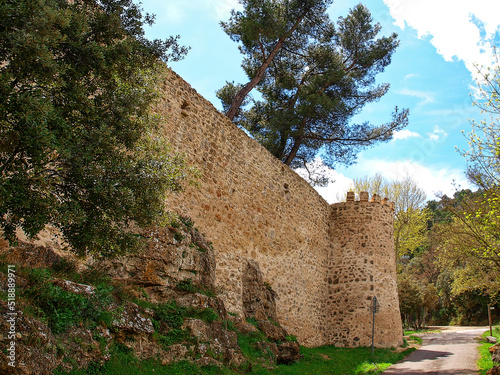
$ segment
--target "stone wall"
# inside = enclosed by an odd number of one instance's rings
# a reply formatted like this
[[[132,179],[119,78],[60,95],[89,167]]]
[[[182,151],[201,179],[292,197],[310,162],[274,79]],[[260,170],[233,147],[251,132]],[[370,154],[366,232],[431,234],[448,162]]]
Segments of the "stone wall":
[[[220,113],[174,72],[169,72],[162,88],[163,96],[157,108],[163,119],[165,133],[174,149],[187,155],[191,163],[197,166],[202,173],[199,187],[188,187],[182,193],[170,195],[166,203],[169,208],[191,217],[198,227],[213,244],[216,252],[216,282],[229,311],[243,314],[243,279],[249,259],[257,262],[266,282],[270,284],[277,295],[277,315],[283,326],[307,345],[336,344],[354,346],[360,343],[365,345],[367,340],[349,341],[352,333],[340,334],[341,326],[356,320],[358,312],[366,306],[364,299],[361,307],[354,307],[358,299],[347,302],[351,317],[342,321],[332,315],[336,311],[349,311],[342,308],[345,304],[335,295],[358,285],[349,278],[339,292],[330,282],[332,275],[341,275],[354,270],[352,262],[360,262],[350,255],[348,259],[339,258],[343,253],[336,238],[342,238],[343,227],[348,228],[338,217],[339,210],[335,210],[305,181],[292,170],[283,164]],[[359,219],[372,227],[366,234],[376,233],[378,238],[367,238],[367,243],[385,241],[383,247],[371,245],[371,259],[377,258],[376,252],[380,250],[379,261],[355,268],[368,274],[369,268],[383,265],[383,270],[372,273],[378,276],[373,288],[383,287],[383,277],[393,280],[387,284],[392,305],[382,307],[393,307],[391,320],[399,330],[400,322],[395,285],[395,268],[391,262],[381,261],[384,256],[394,259],[394,254],[389,254],[392,241],[389,237],[391,213],[385,210],[383,219],[366,211],[361,214],[370,214],[371,220]],[[402,336],[398,330],[398,338],[379,342],[383,346],[394,346],[401,342]],[[369,297],[376,291],[363,289],[351,295]],[[378,227],[386,228],[386,236],[377,234]],[[354,253],[360,251],[354,243],[348,247]],[[366,325],[364,317],[359,320],[359,327]]]
[[[361,192],[359,202],[354,201],[354,193],[348,193],[347,202],[332,205],[331,245],[328,266],[328,286],[329,292],[327,306],[327,341],[342,346],[371,346],[373,314],[373,297],[377,298],[380,308],[375,319],[376,332],[375,345],[383,347],[389,347],[402,340],[403,333],[399,313],[399,305],[395,275],[396,266],[393,233],[393,221],[394,209],[393,204],[386,199],[382,200],[375,194],[369,202],[367,192]]]

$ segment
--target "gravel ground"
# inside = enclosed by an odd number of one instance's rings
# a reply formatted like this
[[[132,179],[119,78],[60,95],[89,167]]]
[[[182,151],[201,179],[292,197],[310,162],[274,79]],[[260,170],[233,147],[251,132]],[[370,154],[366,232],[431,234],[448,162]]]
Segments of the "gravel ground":
[[[420,374],[437,375],[466,375],[477,374],[478,371],[476,363],[479,357],[477,349],[479,345],[477,340],[489,327],[428,327],[432,330],[441,330],[441,333],[432,333],[419,335],[423,340],[422,346],[407,357],[402,361],[389,367],[383,374],[414,375]]]

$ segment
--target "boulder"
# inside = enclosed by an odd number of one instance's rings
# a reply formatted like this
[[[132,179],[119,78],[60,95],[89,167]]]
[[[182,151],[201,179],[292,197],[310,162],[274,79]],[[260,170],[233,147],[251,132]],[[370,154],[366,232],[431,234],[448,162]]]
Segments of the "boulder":
[[[265,320],[266,321],[260,321],[258,322],[258,326],[259,330],[263,332],[266,337],[270,340],[274,342],[280,341],[284,341],[287,335],[287,333],[285,329],[279,326],[274,324],[269,321]]]
[[[492,361],[495,363],[500,363],[500,343],[498,343],[489,348],[489,350],[492,356]]]
[[[278,345],[278,349],[277,364],[290,364],[299,360],[300,358],[300,345],[296,342],[287,341]]]
[[[486,373],[486,375],[500,375],[500,365],[498,365],[494,366],[491,370],[490,368]]]
[[[493,343],[493,344],[497,343],[497,341],[496,337],[491,336],[487,336],[486,339],[487,342],[489,343]]]
[[[112,323],[113,330],[119,331],[117,330],[126,331],[132,333],[142,333],[151,334],[154,332],[154,328],[152,322],[149,318],[145,318],[141,313],[139,308],[135,303],[127,302],[123,310],[120,311],[118,316]]]

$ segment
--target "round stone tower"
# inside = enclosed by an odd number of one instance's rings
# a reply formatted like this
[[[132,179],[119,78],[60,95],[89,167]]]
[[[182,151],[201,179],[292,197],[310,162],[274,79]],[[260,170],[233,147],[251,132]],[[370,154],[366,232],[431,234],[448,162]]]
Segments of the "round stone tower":
[[[403,344],[403,336],[396,281],[396,262],[393,233],[394,204],[386,198],[382,200],[375,194],[369,201],[367,192],[360,192],[360,201],[356,201],[353,192],[347,194],[347,202],[331,205],[331,225],[330,234],[332,238],[328,256],[326,315],[325,339],[330,344],[343,347],[370,346],[372,342],[373,312],[373,300],[375,296],[379,305],[375,318],[375,328],[374,343],[376,347],[396,347]]]

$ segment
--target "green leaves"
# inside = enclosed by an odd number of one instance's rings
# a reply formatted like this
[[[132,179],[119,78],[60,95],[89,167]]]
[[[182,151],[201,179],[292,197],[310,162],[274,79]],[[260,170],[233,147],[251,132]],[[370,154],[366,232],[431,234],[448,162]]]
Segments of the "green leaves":
[[[140,241],[126,229],[132,224],[149,225],[162,218],[164,210],[162,200],[167,190],[177,190],[189,173],[182,156],[172,154],[157,132],[158,118],[150,114],[150,107],[157,97],[155,86],[165,72],[164,67],[158,60],[179,59],[187,50],[177,45],[176,38],[159,41],[146,41],[142,27],[151,17],[142,17],[140,9],[129,0],[78,0],[70,2],[55,0],[3,2],[0,6],[4,20],[0,31],[0,92],[0,225],[8,239],[13,239],[16,228],[21,228],[30,236],[35,236],[47,223],[60,228],[74,250],[81,254],[90,253],[110,255],[136,248]]]
[[[248,1],[243,2],[244,12],[233,12],[230,21],[221,25],[233,40],[240,42],[240,50],[246,56],[242,65],[250,80],[246,85],[227,83],[218,93],[229,118],[247,131],[276,157],[292,167],[303,167],[317,156],[320,151],[325,164],[331,167],[339,163],[348,165],[354,162],[357,151],[381,141],[390,140],[393,132],[407,125],[408,111],[395,109],[390,122],[380,125],[364,124],[350,124],[350,119],[367,104],[378,100],[388,91],[389,84],[375,85],[375,78],[390,62],[391,56],[398,44],[395,33],[388,37],[378,37],[380,25],[374,24],[370,12],[362,5],[353,8],[345,19],[340,17],[336,25],[330,21],[326,12],[331,1]],[[255,87],[260,93],[262,100],[248,99],[247,94]]]

